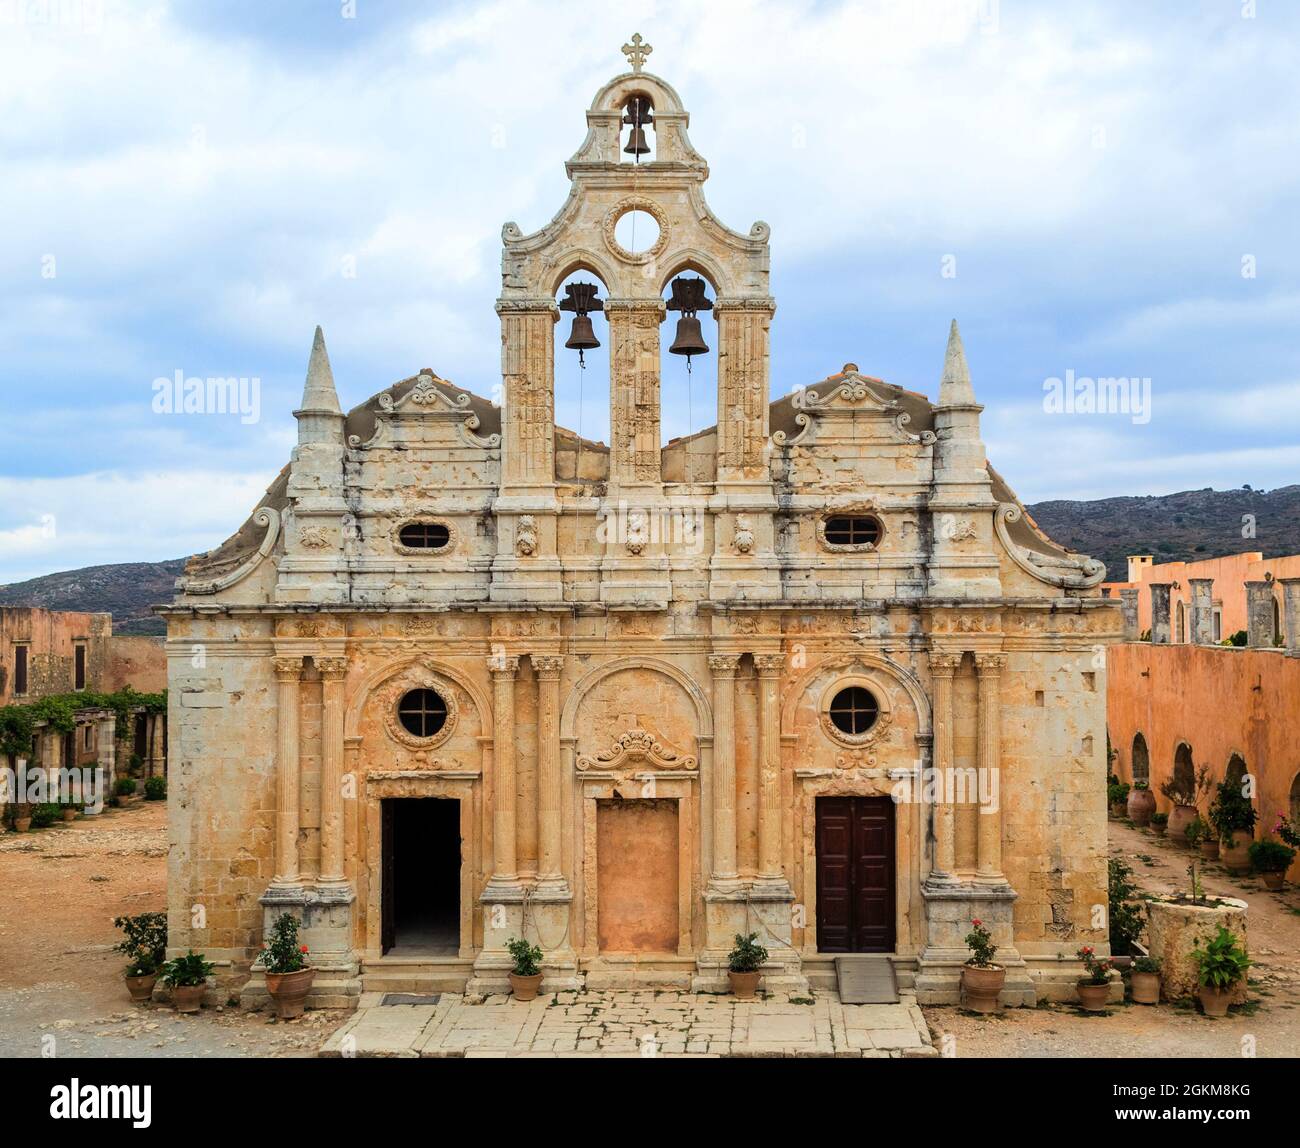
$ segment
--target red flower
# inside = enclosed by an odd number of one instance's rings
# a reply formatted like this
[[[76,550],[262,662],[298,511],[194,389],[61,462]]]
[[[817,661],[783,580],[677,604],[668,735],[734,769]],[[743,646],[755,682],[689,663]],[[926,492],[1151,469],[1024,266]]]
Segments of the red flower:
[[[1093,950],[1090,946],[1082,946],[1081,952],[1088,954],[1092,954]]]
[[[981,927],[982,923],[979,919],[974,919],[972,922],[973,926],[977,928]]]
[[[308,947],[305,943],[300,946],[300,951],[305,954],[309,951]]]

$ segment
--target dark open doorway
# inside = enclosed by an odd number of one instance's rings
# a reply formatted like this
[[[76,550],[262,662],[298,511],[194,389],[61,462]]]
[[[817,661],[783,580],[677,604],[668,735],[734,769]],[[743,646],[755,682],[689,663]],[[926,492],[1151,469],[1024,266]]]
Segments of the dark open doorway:
[[[401,798],[382,801],[383,840],[382,945],[384,952],[455,955],[459,951],[461,842],[460,833],[460,801],[451,798]]]

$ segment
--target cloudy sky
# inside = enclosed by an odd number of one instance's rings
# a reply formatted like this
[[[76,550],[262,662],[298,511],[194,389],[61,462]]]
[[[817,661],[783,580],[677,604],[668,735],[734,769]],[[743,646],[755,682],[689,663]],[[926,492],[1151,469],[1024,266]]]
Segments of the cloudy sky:
[[[345,407],[423,367],[487,395],[499,378],[498,293],[501,224],[512,219],[531,232],[548,222],[567,191],[563,163],[585,136],[584,111],[599,85],[625,67],[619,47],[638,29],[655,48],[649,67],[675,85],[691,113],[691,140],[712,166],[707,198],[721,219],[743,232],[758,218],[772,225],[774,394],[823,377],[851,359],[865,371],[934,396],[950,317],[960,319],[992,460],[1026,500],[1293,483],[1300,469],[1300,86],[1295,82],[1300,6],[1273,0],[1035,3],[1013,0],[859,3],[725,2],[563,6],[519,0],[441,5],[382,0],[173,1],[0,0],[0,583],[93,563],[175,557],[214,546],[237,527],[288,455],[313,327],[323,325]],[[176,374],[260,379],[258,418],[156,412],[153,381]],[[1106,376],[1150,379],[1150,418],[1045,410],[1045,380]],[[596,360],[582,381],[567,357],[558,366],[559,420],[605,438],[607,387]],[[686,381],[676,360],[664,394],[667,435],[713,422],[711,360]]]

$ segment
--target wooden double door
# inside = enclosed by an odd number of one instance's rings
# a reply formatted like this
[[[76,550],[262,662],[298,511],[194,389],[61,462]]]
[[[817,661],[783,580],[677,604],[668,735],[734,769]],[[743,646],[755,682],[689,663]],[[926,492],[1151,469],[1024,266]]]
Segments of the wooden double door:
[[[895,951],[895,804],[890,797],[821,797],[816,799],[817,945],[821,953],[890,952]]]

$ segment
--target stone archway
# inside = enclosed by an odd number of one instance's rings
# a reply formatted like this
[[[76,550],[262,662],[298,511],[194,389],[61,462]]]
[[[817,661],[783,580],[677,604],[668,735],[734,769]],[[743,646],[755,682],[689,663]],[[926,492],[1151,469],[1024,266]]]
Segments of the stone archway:
[[[1132,746],[1131,763],[1132,782],[1145,781],[1149,783],[1150,777],[1149,751],[1144,735],[1139,731],[1134,737]]]

